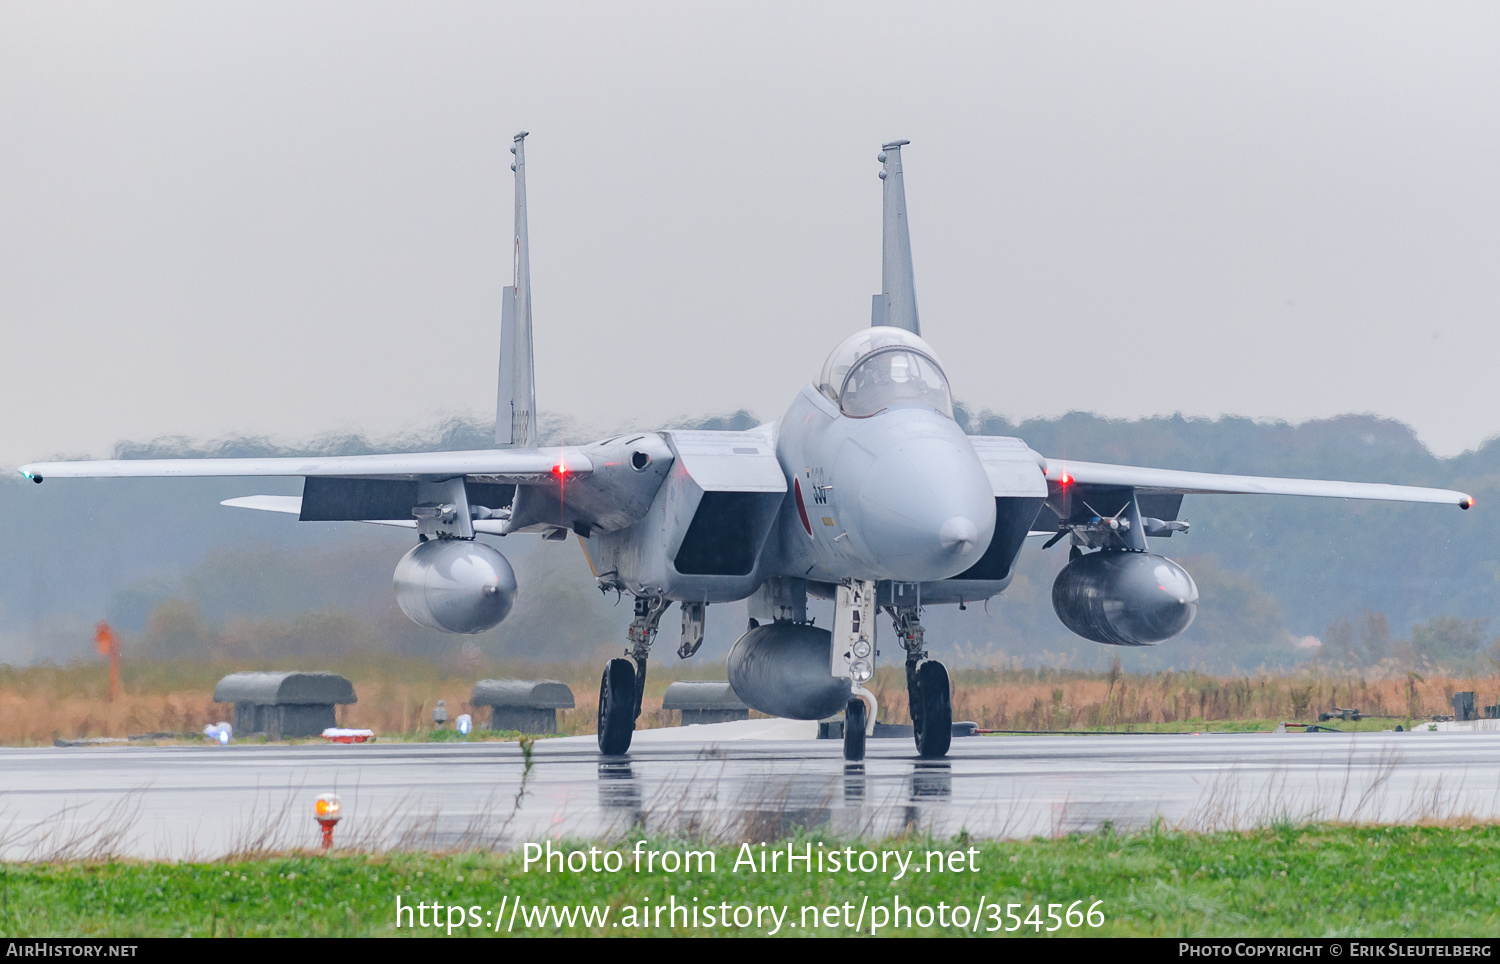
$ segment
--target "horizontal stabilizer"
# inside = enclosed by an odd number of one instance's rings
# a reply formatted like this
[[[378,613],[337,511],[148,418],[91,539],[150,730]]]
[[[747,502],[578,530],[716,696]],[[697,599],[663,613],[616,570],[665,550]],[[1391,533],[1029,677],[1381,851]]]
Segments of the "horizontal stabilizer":
[[[300,516],[302,499],[295,496],[281,496],[257,495],[224,500],[220,505]],[[498,519],[474,520],[472,525],[475,532],[484,534],[503,535],[503,521]],[[389,520],[367,519],[369,520],[356,520],[364,523],[413,529],[417,527],[416,519],[404,520],[395,519]]]
[[[283,496],[257,495],[224,500],[220,504],[226,506],[273,512],[300,516],[302,498],[295,496]]]

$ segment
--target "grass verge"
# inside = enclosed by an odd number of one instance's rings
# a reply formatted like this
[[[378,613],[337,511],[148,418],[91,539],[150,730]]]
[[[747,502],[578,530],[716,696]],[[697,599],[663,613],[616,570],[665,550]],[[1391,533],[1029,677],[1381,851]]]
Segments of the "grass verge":
[[[783,908],[781,935],[810,937],[809,907],[822,935],[851,933],[856,908],[932,907],[932,927],[887,922],[881,934],[973,933],[955,925],[952,908],[984,905],[977,933],[998,925],[1024,937],[1047,932],[1049,903],[1060,916],[1077,900],[1080,912],[1099,901],[1102,926],[1060,927],[1058,934],[1100,936],[1494,936],[1500,924],[1500,826],[1383,827],[1287,826],[1252,832],[1199,835],[1161,830],[1124,835],[1109,832],[1016,842],[893,840],[857,843],[805,836],[766,847],[910,851],[920,867],[928,850],[964,851],[979,869],[894,875],[894,869],[864,873],[755,873],[733,870],[739,847],[698,847],[678,841],[647,839],[642,847],[658,850],[712,849],[716,869],[672,874],[621,872],[524,872],[521,854],[294,855],[250,861],[191,864],[131,863],[0,866],[0,930],[7,936],[343,936],[436,935],[447,928],[395,927],[396,902],[435,904],[461,911],[453,935],[503,933],[519,902],[515,934],[763,934],[772,931],[771,915],[747,926],[640,926],[640,910],[668,903]],[[607,921],[559,926],[555,912],[536,924],[538,907],[609,909]],[[939,904],[948,909],[948,927],[937,924]],[[1037,905],[1037,925],[1024,922]],[[878,915],[865,914],[863,933]]]

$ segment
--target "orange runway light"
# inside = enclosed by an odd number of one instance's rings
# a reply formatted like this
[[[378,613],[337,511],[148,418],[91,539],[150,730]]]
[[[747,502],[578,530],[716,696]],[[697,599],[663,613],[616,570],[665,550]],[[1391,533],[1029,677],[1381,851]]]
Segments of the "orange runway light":
[[[341,801],[338,795],[333,793],[326,793],[317,797],[314,806],[315,818],[322,829],[321,848],[325,852],[331,849],[333,829],[341,817]]]

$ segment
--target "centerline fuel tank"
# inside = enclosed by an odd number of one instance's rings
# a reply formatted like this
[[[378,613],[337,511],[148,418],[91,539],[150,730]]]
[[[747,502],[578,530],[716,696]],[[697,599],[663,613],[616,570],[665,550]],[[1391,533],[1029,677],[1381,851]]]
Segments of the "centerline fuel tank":
[[[831,676],[831,632],[807,624],[788,622],[777,622],[749,629],[733,646],[727,659],[728,679],[734,691],[745,704],[767,714],[790,719],[813,720],[826,718],[844,709],[851,694],[850,680]]]

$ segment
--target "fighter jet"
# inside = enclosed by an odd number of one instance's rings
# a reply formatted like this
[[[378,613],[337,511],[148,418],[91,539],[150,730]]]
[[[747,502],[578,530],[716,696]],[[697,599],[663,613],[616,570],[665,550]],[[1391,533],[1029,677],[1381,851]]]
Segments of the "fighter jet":
[[[477,536],[577,538],[599,587],[634,597],[626,651],[603,669],[598,707],[598,746],[605,755],[629,750],[658,625],[674,601],[681,612],[680,658],[700,649],[709,605],[749,599],[749,626],[728,654],[728,680],[746,705],[775,716],[816,721],[844,714],[844,757],[860,760],[879,707],[866,685],[874,673],[877,611],[890,617],[904,660],[916,749],[922,757],[943,757],[952,737],[951,687],[944,664],[929,657],[921,616],[926,606],[980,602],[1005,591],[1028,534],[1069,540],[1071,559],[1056,578],[1051,597],[1058,616],[1073,633],[1102,644],[1154,645],[1187,629],[1200,598],[1191,575],[1148,543],[1189,529],[1178,517],[1184,495],[1248,493],[1473,505],[1462,492],[1381,484],[1220,475],[1047,458],[1018,438],[968,436],[954,420],[950,385],[938,353],[921,337],[904,193],[901,140],[885,143],[878,157],[883,188],[883,291],[873,298],[871,325],[841,341],[779,419],[746,431],[654,431],[617,436],[581,446],[538,446],[523,131],[514,137],[515,211],[514,284],[504,290],[495,450],[343,457],[82,461],[29,464],[20,470],[29,479],[95,477],[302,476],[302,497],[250,496],[225,505],[293,514],[303,521],[366,521],[415,529],[416,543],[396,564],[393,589],[402,611],[419,625],[451,633],[483,633],[507,617],[519,587],[504,554]],[[808,597],[834,601],[831,630],[808,620]]]

